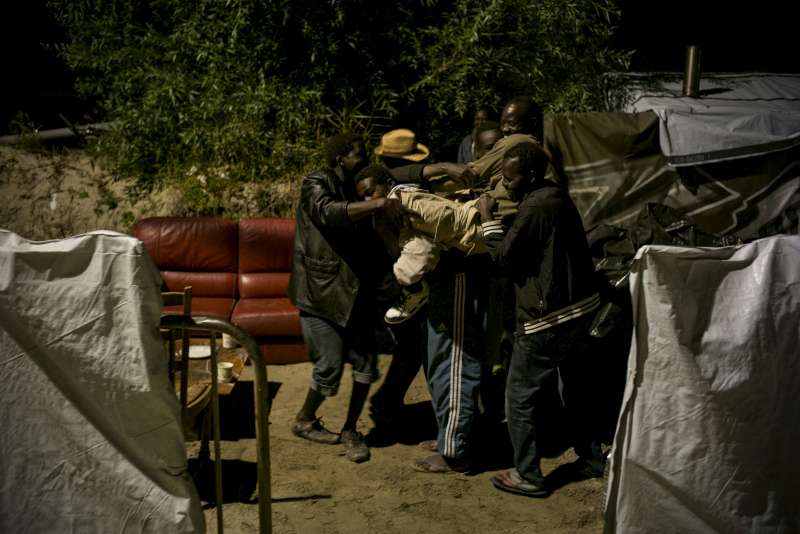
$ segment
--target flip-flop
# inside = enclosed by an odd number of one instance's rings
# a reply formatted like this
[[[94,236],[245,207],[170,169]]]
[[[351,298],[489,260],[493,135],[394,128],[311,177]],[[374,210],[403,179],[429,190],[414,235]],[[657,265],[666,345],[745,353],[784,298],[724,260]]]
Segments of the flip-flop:
[[[418,447],[426,451],[433,452],[438,452],[437,441],[435,440],[426,440],[419,443]]]
[[[456,464],[452,462],[448,463],[441,455],[437,453],[428,457],[415,460],[412,466],[414,469],[421,472],[438,474],[453,473],[462,473],[468,471],[468,466],[460,464]]]
[[[536,498],[546,497],[550,494],[550,490],[543,486],[531,483],[523,479],[514,468],[498,474],[491,478],[491,482],[497,489],[511,493]]]

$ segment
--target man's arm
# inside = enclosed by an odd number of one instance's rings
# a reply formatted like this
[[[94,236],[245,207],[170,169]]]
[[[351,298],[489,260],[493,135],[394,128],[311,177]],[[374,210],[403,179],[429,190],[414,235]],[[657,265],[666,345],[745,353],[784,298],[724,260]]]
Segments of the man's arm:
[[[329,189],[323,178],[312,175],[304,178],[301,187],[301,201],[314,224],[320,227],[335,227],[348,226],[351,222],[347,212],[348,202]]]
[[[436,163],[425,165],[422,172],[423,179],[427,180],[437,176],[446,175],[450,179],[458,179],[466,167],[466,164],[461,164],[446,162],[439,163]]]
[[[470,181],[465,179],[465,173],[470,172],[466,164],[445,163],[439,163],[426,165],[422,174],[423,181],[427,183],[427,188],[433,192],[437,193],[447,193],[467,189],[469,186]]]
[[[494,220],[492,214],[494,202],[488,195],[484,195],[478,205],[481,216],[484,241],[493,260],[505,269],[511,269],[530,258],[531,253],[543,243],[546,238],[547,229],[551,223],[550,218],[546,213],[542,213],[534,207],[528,204],[521,204],[519,211],[507,233],[500,220]]]
[[[404,208],[397,199],[382,197],[356,202],[349,202],[347,205],[347,215],[351,221],[357,221],[378,212],[384,212],[389,219],[393,220],[402,215]]]
[[[413,183],[418,184],[423,181],[423,171],[426,165],[419,163],[414,164],[409,164],[389,169],[394,179],[398,183]]]
[[[465,172],[468,168],[466,164],[446,162],[422,164],[411,164],[389,169],[397,183],[423,183],[429,181],[435,181],[438,186],[454,183],[458,186]]]
[[[328,227],[346,226],[353,222],[360,220],[377,212],[383,213],[388,219],[399,227],[403,225],[408,217],[413,213],[403,207],[399,200],[395,199],[381,198],[355,202],[350,202],[342,199],[327,188],[325,182],[312,176],[304,179],[301,189],[301,201],[307,203],[308,211],[313,222],[318,225]]]

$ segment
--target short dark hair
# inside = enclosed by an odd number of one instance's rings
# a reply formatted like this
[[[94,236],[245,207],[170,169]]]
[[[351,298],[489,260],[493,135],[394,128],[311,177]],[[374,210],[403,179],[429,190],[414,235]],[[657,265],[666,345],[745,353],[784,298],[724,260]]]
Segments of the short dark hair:
[[[526,175],[530,175],[532,181],[544,178],[549,160],[547,155],[537,143],[523,142],[515,145],[508,149],[504,155],[504,161],[516,158],[520,159],[520,171]]]
[[[512,98],[507,102],[506,106],[512,105],[523,107],[527,109],[529,113],[537,114],[542,115],[542,109],[540,105],[531,97],[527,95],[519,95]]]
[[[370,164],[357,173],[353,182],[357,184],[361,181],[368,178],[373,178],[376,184],[387,184],[393,181],[393,176],[389,170],[385,166],[376,164]]]
[[[475,128],[474,137],[476,138],[482,133],[486,131],[493,130],[500,130],[500,125],[495,121],[486,121]]]
[[[495,107],[488,104],[483,104],[478,107],[474,113],[481,112],[481,111],[485,112],[489,120],[497,120],[499,116],[497,109]]]
[[[506,107],[513,105],[522,108],[524,112],[522,117],[524,122],[528,125],[527,130],[541,140],[543,133],[543,110],[539,104],[531,97],[526,95],[522,95],[511,98],[506,105]]]
[[[327,141],[325,147],[325,159],[328,166],[332,168],[336,167],[336,158],[339,156],[345,156],[351,150],[356,142],[363,142],[362,138],[358,135],[350,132],[343,132],[331,136]]]

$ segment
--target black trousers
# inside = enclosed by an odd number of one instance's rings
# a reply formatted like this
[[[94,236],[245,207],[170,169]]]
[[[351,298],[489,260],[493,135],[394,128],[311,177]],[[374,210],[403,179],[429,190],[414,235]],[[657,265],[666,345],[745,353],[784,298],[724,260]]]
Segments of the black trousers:
[[[590,350],[591,339],[588,333],[591,314],[550,328],[541,333],[529,335],[516,335],[508,374],[506,394],[506,412],[509,431],[514,451],[515,466],[522,477],[531,482],[540,484],[544,481],[540,467],[541,451],[539,447],[542,412],[560,372],[563,385],[562,397],[565,406],[572,445],[579,456],[588,459],[596,457],[599,452],[600,419],[598,397],[599,385],[595,368],[598,356]]]

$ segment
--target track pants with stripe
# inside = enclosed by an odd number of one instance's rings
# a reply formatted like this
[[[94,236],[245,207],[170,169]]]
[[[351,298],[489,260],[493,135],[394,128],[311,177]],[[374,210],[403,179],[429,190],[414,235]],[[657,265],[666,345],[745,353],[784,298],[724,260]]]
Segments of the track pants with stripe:
[[[437,442],[439,452],[445,457],[467,461],[470,454],[470,439],[474,421],[478,413],[478,396],[480,388],[485,318],[486,291],[488,287],[485,255],[466,257],[457,251],[447,251],[436,270],[428,275],[430,294],[428,309],[428,345],[426,367],[426,376],[439,428]]]

